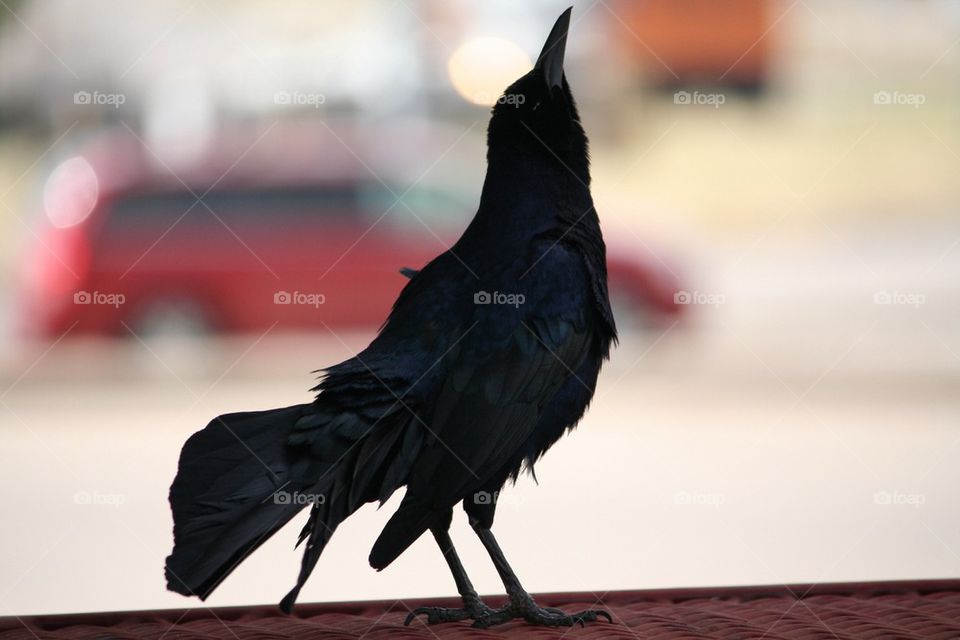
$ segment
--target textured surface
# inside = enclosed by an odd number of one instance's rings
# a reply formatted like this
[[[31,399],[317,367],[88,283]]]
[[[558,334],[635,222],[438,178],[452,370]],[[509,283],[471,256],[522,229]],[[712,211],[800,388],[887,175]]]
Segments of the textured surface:
[[[426,627],[420,622],[404,628],[401,623],[408,611],[424,601],[388,601],[298,606],[297,616],[281,616],[274,607],[252,607],[132,612],[15,618],[0,618],[0,640],[60,638],[142,638],[172,640],[183,638],[217,638],[240,640],[259,638],[498,638],[506,637],[555,638],[559,637],[672,639],[676,638],[769,639],[869,638],[884,639],[960,639],[960,581],[926,581],[779,587],[749,587],[540,595],[538,602],[573,610],[604,605],[613,615],[615,624],[595,623],[583,629],[538,629],[516,622],[491,630],[473,630],[465,622]],[[441,599],[430,604],[455,604],[455,600]],[[501,601],[490,597],[491,604]]]

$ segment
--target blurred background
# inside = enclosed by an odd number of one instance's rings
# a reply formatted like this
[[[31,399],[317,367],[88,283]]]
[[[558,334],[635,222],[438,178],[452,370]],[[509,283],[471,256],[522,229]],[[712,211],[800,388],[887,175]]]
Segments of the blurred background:
[[[946,0],[577,0],[565,65],[592,145],[594,196],[609,245],[611,282],[622,337],[585,421],[538,466],[539,487],[525,477],[502,494],[496,529],[520,576],[532,591],[587,590],[957,576],[960,571],[960,216],[960,4]],[[508,83],[528,70],[563,2],[364,0],[348,2],[0,0],[0,514],[0,615],[198,605],[164,590],[162,567],[173,537],[166,496],[183,440],[219,413],[303,402],[317,369],[350,357],[370,340],[404,282],[400,267],[418,268],[454,241],[475,210],[483,177],[488,108]],[[397,501],[380,511],[368,506],[340,528],[300,598],[306,602],[454,594],[444,560],[426,538],[380,575],[366,566],[368,550]],[[207,602],[212,605],[276,602],[293,583],[300,562],[292,524],[244,563]],[[452,533],[481,593],[502,590],[486,555],[459,514]]]

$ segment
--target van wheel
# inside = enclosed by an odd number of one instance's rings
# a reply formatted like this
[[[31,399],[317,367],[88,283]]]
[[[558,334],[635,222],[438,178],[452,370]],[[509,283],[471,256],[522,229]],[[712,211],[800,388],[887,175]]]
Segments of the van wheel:
[[[151,339],[173,337],[193,337],[206,335],[212,332],[213,326],[210,316],[202,306],[190,300],[165,298],[152,301],[147,303],[136,316],[132,327],[142,339]]]

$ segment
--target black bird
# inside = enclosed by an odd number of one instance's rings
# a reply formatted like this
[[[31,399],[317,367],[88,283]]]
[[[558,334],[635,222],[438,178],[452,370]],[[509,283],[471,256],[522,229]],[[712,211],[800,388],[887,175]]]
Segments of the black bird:
[[[463,609],[419,608],[406,621],[424,613],[429,623],[469,619],[482,628],[518,617],[546,626],[572,625],[611,616],[600,609],[571,614],[538,607],[513,573],[491,531],[499,489],[525,469],[530,470],[547,449],[580,420],[593,395],[600,367],[617,335],[608,299],[605,248],[591,196],[587,141],[562,65],[571,9],[567,9],[556,22],[533,69],[510,86],[493,109],[488,132],[488,167],[477,214],[455,245],[420,269],[403,272],[410,278],[377,337],[359,355],[325,370],[313,402],[279,409],[219,416],[185,443],[170,494],[174,520],[174,548],[165,565],[168,589],[205,599],[244,558],[310,503],[310,516],[299,537],[306,544],[298,581],[280,604],[288,612],[338,524],[367,502],[385,501],[403,485],[406,494],[374,545],[368,561],[378,571],[387,566],[429,529],[442,550],[463,600]],[[471,584],[447,534],[454,508],[460,502],[510,594],[508,606],[497,610],[485,606]]]

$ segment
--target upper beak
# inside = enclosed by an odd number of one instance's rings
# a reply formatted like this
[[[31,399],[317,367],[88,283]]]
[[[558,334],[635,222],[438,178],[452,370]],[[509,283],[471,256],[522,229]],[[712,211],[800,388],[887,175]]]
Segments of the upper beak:
[[[542,74],[549,89],[562,86],[565,46],[572,9],[572,5],[560,15],[548,36],[535,66]]]

